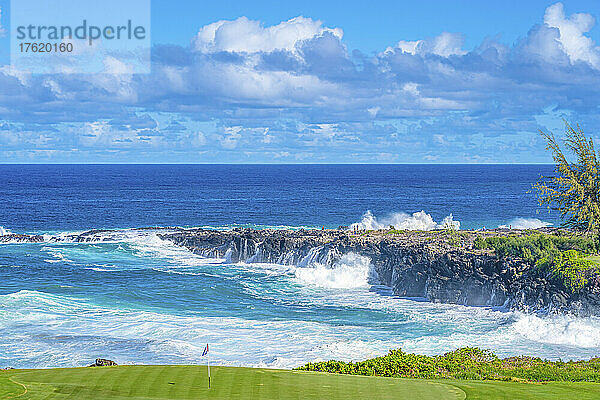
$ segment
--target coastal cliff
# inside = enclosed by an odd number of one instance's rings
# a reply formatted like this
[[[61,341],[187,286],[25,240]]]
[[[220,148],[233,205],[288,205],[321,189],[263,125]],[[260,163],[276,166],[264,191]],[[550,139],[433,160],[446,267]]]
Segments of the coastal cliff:
[[[227,258],[230,262],[259,262],[289,265],[309,265],[316,262],[332,267],[344,254],[353,253],[369,258],[373,274],[369,283],[388,286],[396,296],[424,298],[433,302],[460,304],[472,306],[495,306],[527,312],[546,313],[568,313],[580,316],[600,315],[600,278],[595,276],[581,289],[574,291],[560,279],[543,269],[532,266],[519,258],[497,257],[493,251],[475,249],[474,242],[476,237],[486,237],[510,234],[519,236],[523,231],[494,231],[449,233],[445,231],[406,231],[390,234],[382,231],[357,234],[346,230],[267,230],[235,229],[231,231],[218,231],[199,229],[192,229],[162,234],[158,236],[203,256]]]
[[[535,266],[520,257],[498,255],[493,250],[477,248],[476,241],[488,238],[524,237],[533,231],[507,230],[469,231],[384,231],[354,232],[350,230],[259,230],[238,228],[225,231],[202,229],[164,228],[141,228],[126,231],[98,230],[54,236],[14,234],[0,236],[0,243],[81,242],[117,241],[128,232],[156,235],[201,256],[224,259],[232,263],[270,263],[308,267],[319,265],[333,269],[344,255],[354,254],[369,259],[369,284],[387,286],[395,296],[425,299],[432,302],[459,304],[471,306],[489,306],[542,314],[567,313],[579,316],[600,316],[600,275],[597,270],[586,277],[585,284],[575,289],[558,276],[547,269]],[[542,228],[537,233],[555,233],[569,235],[564,231]]]

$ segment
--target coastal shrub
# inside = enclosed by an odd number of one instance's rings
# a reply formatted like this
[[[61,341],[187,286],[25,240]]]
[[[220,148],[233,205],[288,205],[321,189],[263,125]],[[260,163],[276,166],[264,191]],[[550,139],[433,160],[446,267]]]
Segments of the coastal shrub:
[[[552,272],[557,276],[562,277],[566,284],[573,290],[578,290],[584,287],[588,281],[588,276],[597,271],[597,265],[595,262],[585,259],[581,253],[575,250],[567,250],[558,254],[553,261]]]
[[[385,232],[384,231],[384,235],[402,234],[404,234],[408,231],[404,230],[390,229]]]
[[[300,370],[358,375],[434,379],[441,378],[445,379],[522,380],[539,382],[548,381],[579,381],[600,382],[600,359],[596,358],[586,361],[550,361],[532,357],[513,357],[501,359],[491,352],[477,348],[465,347],[439,356],[429,356],[407,353],[399,349],[390,351],[387,355],[359,362],[327,361],[307,364],[298,368]]]
[[[547,144],[546,148],[551,151],[556,165],[554,175],[542,177],[533,187],[537,191],[539,204],[547,207],[558,212],[564,221],[563,226],[593,233],[600,237],[600,176],[598,172],[600,168],[600,153],[596,152],[593,139],[586,136],[580,126],[574,127],[565,120],[565,138],[561,141],[557,140],[552,133],[540,131]]]
[[[477,237],[472,245],[477,249],[492,249],[499,258],[512,257],[518,257],[533,266],[546,270],[563,281],[563,283],[573,291],[583,288],[587,283],[590,276],[599,272],[599,264],[585,258],[588,254],[597,254],[600,248],[597,237],[589,235],[558,235],[538,233],[534,233],[521,236],[494,236],[485,238]]]
[[[460,247],[462,243],[460,238],[464,238],[464,236],[459,234],[459,233],[455,225],[451,224],[446,224],[444,230],[448,238],[448,242],[451,246],[456,247]]]

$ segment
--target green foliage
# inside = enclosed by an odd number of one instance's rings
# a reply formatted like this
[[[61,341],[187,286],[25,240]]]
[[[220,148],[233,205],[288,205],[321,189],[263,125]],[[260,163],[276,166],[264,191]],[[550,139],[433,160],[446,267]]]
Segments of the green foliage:
[[[588,361],[549,361],[538,358],[528,357],[515,357],[500,359],[490,351],[466,347],[438,356],[428,356],[406,353],[400,350],[392,350],[387,355],[359,362],[330,361],[307,364],[297,369],[304,370],[344,374],[433,379],[443,378],[450,379],[503,380],[552,381],[585,381],[600,382],[600,359],[596,358]]]
[[[540,205],[545,205],[550,209],[558,211],[565,221],[565,226],[590,232],[600,235],[600,177],[598,173],[600,169],[600,164],[594,146],[593,139],[587,139],[579,126],[575,129],[565,121],[566,129],[566,138],[564,139],[565,151],[551,133],[540,132],[547,142],[547,149],[551,151],[556,165],[554,176],[543,177],[533,186],[538,192]],[[564,152],[569,152],[576,157],[571,163]]]
[[[460,247],[462,243],[461,238],[465,236],[460,235],[457,228],[456,227],[453,223],[446,223],[444,227],[444,230],[448,238],[448,242],[451,246],[456,247]]]
[[[595,262],[588,260],[580,253],[575,250],[568,250],[560,253],[554,260],[554,264],[552,267],[552,271],[558,276],[562,277],[564,280],[572,290],[578,290],[584,287],[588,282],[588,277],[591,272],[597,271],[597,265]]]
[[[408,231],[404,230],[390,229],[385,232],[384,231],[384,235],[402,234],[404,234]]]
[[[494,236],[485,238],[477,237],[474,242],[474,248],[481,249],[493,249],[497,256],[502,258],[509,257],[518,257],[534,266],[545,269],[561,279],[567,287],[574,291],[581,289],[586,285],[590,276],[600,271],[598,264],[588,259],[585,255],[596,253],[600,250],[600,245],[598,237],[587,235],[554,235],[539,233],[534,233],[529,235],[519,236]]]

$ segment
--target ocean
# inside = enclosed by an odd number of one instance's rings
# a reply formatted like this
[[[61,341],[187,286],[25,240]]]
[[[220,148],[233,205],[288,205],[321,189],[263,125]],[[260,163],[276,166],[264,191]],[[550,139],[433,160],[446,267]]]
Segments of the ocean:
[[[356,360],[381,355],[394,348],[425,354],[437,354],[466,345],[489,349],[502,356],[524,354],[556,359],[589,358],[600,354],[600,322],[597,318],[545,317],[484,307],[437,304],[392,296],[388,288],[368,285],[368,263],[361,256],[345,256],[333,270],[322,265],[229,264],[226,260],[203,258],[158,237],[155,230],[133,230],[140,227],[204,227],[212,230],[239,227],[290,229],[348,226],[355,223],[366,229],[394,226],[400,229],[437,229],[451,221],[462,229],[557,226],[557,216],[538,206],[530,186],[542,175],[552,174],[552,166],[546,165],[0,165],[0,233],[38,233],[50,238],[92,229],[116,229],[109,241],[87,242],[0,243],[0,367],[61,367],[89,365],[96,357],[109,358],[121,364],[201,364],[204,344],[211,343],[211,358],[216,364],[292,368],[310,361],[331,359]]]

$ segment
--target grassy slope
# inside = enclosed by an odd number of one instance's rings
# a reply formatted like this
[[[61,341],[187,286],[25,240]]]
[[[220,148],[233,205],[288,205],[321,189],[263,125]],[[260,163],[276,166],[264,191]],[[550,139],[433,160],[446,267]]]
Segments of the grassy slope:
[[[304,372],[241,368],[212,367],[213,387],[210,391],[206,388],[206,368],[190,366],[121,366],[119,367],[0,371],[0,398],[37,399],[185,399],[394,399],[465,399],[465,392],[468,399],[557,399],[574,398],[581,400],[600,398],[600,384],[588,383],[551,383],[540,385],[510,382],[483,381],[429,380],[400,379]]]
[[[37,399],[194,399],[338,399],[464,399],[464,393],[459,389],[446,383],[367,377],[347,376],[318,373],[242,368],[211,367],[213,388],[207,390],[206,367],[180,366],[121,366],[115,367],[38,370],[16,370],[0,372],[0,398]],[[9,379],[25,386],[13,383]]]
[[[461,389],[465,392],[468,400],[493,400],[498,399],[509,400],[563,400],[567,399],[588,400],[595,400],[600,399],[600,384],[596,383],[580,382],[551,382],[543,384],[539,384],[493,381],[472,381],[462,380],[460,381],[452,380],[450,381],[444,381]]]

